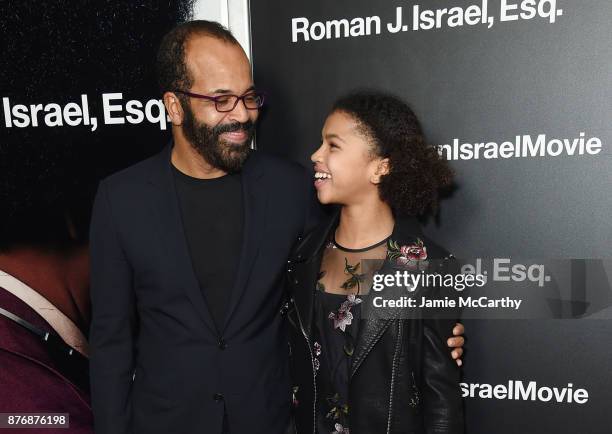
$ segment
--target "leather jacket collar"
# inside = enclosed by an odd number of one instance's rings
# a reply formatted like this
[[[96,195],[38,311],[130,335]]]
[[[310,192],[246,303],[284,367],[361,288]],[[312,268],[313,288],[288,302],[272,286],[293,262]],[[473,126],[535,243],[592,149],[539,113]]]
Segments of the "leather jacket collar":
[[[314,310],[314,293],[320,269],[324,247],[338,224],[340,214],[338,209],[333,215],[323,222],[297,244],[289,261],[289,271],[298,289],[292,295],[303,328],[308,337],[312,338],[312,325]],[[355,373],[367,355],[368,351],[380,338],[399,310],[391,308],[389,312],[384,312],[380,309],[376,313],[382,318],[373,318],[363,323],[359,330],[350,375]],[[401,245],[414,242],[416,238],[424,236],[419,223],[415,217],[397,218],[390,238]],[[391,267],[386,261],[382,268]]]

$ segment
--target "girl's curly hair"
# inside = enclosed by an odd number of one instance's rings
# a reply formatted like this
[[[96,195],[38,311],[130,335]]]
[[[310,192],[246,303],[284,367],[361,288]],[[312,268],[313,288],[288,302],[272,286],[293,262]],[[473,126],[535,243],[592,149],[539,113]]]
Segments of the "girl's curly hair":
[[[334,103],[331,112],[343,112],[355,119],[362,134],[371,142],[374,155],[389,159],[389,173],[383,176],[379,185],[379,192],[382,199],[390,205],[396,215],[420,215],[437,210],[440,189],[452,185],[453,172],[446,161],[442,159],[436,149],[426,143],[417,117],[407,104],[396,97],[376,91],[359,91],[340,98]]]

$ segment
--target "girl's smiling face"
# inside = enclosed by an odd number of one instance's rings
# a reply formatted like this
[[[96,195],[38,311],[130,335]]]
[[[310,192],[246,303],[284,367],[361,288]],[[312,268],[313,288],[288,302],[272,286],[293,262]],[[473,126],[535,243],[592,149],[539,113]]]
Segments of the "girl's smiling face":
[[[322,131],[322,144],[311,157],[315,172],[315,185],[319,201],[323,204],[332,204],[349,205],[366,201],[373,195],[378,195],[378,184],[382,175],[388,173],[388,160],[377,156],[374,150],[375,145],[368,136],[367,131],[350,115],[341,111],[335,111],[328,116]]]

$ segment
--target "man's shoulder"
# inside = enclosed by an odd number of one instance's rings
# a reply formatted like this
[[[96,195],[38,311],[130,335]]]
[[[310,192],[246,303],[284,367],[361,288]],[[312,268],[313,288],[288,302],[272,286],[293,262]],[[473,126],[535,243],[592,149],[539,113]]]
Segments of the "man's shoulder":
[[[150,175],[159,158],[159,154],[156,154],[147,158],[111,174],[102,180],[109,184],[113,184],[131,182],[142,179],[147,179],[147,175]]]
[[[162,156],[158,153],[109,175],[101,180],[101,184],[105,184],[106,188],[115,192],[121,191],[128,192],[140,189],[146,184],[149,179],[159,171],[159,160]]]

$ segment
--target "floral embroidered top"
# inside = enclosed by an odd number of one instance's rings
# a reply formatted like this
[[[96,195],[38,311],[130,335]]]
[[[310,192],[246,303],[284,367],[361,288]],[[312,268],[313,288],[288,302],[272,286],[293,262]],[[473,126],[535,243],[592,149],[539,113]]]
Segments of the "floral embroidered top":
[[[315,341],[313,345],[317,375],[318,404],[317,413],[317,433],[322,434],[349,434],[349,375],[358,329],[362,300],[360,296],[368,293],[372,283],[372,276],[387,255],[387,239],[363,249],[347,249],[330,239],[323,254],[315,298]]]

